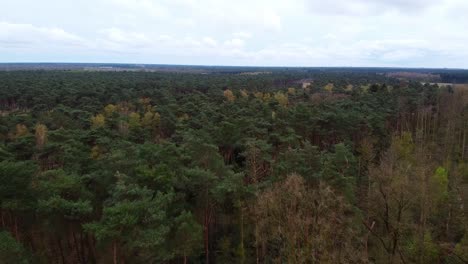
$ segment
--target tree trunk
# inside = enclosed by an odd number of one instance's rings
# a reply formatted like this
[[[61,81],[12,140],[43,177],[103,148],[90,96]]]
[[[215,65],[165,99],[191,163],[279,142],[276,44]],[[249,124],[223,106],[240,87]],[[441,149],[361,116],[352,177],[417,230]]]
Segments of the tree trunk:
[[[15,216],[14,221],[14,231],[15,237],[17,241],[21,241],[20,240],[18,229],[18,220],[17,216]]]
[[[204,225],[204,235],[205,253],[205,263],[208,264],[209,264],[209,258],[210,260],[209,253],[209,208],[205,208]]]
[[[97,255],[95,247],[95,242],[93,237],[88,235],[85,235],[85,241],[84,239],[87,249],[88,247],[88,258],[91,259],[90,262],[93,263],[97,262]]]
[[[2,209],[1,212],[1,216],[2,228],[5,228],[5,224],[4,213]]]
[[[56,238],[60,253],[60,255],[62,259],[62,263],[65,264],[66,262],[66,260],[63,250],[60,239],[58,236]]]
[[[244,218],[242,202],[241,201],[240,212],[240,246],[241,250],[240,263],[245,263],[245,257],[244,240]]]
[[[75,232],[72,229],[71,234],[72,232],[73,244],[75,249],[77,261],[80,263],[85,263],[82,257],[82,250],[80,246],[80,244],[77,239],[76,236]]]
[[[117,260],[117,243],[115,240],[113,243],[113,264],[117,264],[118,263]]]
[[[258,237],[259,235],[258,230],[258,226],[257,219],[255,219],[255,242],[256,258],[256,264],[259,264],[259,244]]]
[[[466,137],[466,133],[465,128],[463,132],[462,148],[461,159],[464,160],[465,153]]]

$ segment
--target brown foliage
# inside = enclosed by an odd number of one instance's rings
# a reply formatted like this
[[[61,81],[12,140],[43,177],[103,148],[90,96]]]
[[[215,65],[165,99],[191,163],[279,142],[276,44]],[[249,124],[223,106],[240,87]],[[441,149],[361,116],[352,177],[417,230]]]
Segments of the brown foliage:
[[[227,101],[230,102],[234,102],[236,98],[232,91],[228,89],[224,91],[224,95]]]
[[[334,192],[331,187],[323,183],[314,188],[307,185],[301,176],[293,174],[288,177],[282,182],[275,184],[272,188],[265,191],[260,194],[254,207],[254,212],[257,228],[257,246],[262,245],[263,252],[278,252],[273,256],[274,262],[281,263],[362,263],[362,256],[360,248],[361,243],[357,232],[352,229],[352,213],[345,199]]]
[[[47,127],[43,124],[37,124],[35,128],[36,147],[41,148],[47,143],[47,131],[48,131]]]

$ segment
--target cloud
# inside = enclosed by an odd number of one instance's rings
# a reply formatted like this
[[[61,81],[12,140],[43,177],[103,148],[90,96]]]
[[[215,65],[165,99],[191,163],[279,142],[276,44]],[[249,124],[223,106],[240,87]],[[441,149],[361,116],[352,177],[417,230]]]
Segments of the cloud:
[[[347,15],[351,16],[362,15],[371,15],[378,16],[384,13],[390,12],[409,13],[421,12],[441,2],[437,0],[330,0],[326,1],[310,0],[305,3],[309,10],[315,13],[325,15]]]
[[[10,47],[17,48],[28,47],[32,48],[32,45],[47,45],[56,44],[68,46],[80,46],[85,44],[82,38],[66,31],[60,28],[38,27],[28,24],[18,24],[14,23],[0,22],[0,47],[7,45]]]
[[[244,0],[230,1],[208,0],[98,0],[64,1],[46,0],[39,2],[31,0],[8,1],[0,11],[0,62],[40,57],[42,61],[54,58],[73,61],[90,58],[94,61],[118,61],[146,63],[170,63],[242,65],[349,66],[411,66],[468,67],[468,35],[463,33],[468,22],[468,0],[330,0],[326,1],[312,0]],[[41,15],[23,9],[29,5],[31,10],[39,10]]]
[[[203,43],[211,47],[217,47],[218,44],[217,41],[210,37],[204,37],[202,40]]]
[[[249,32],[239,31],[241,32],[236,32],[231,35],[235,38],[244,39],[248,39],[252,37],[252,34]]]
[[[406,66],[410,66],[412,62],[419,62],[431,56],[442,57],[448,57],[455,56],[457,51],[463,50],[463,43],[448,45],[441,47],[433,46],[431,42],[421,39],[370,39],[344,43],[341,37],[330,33],[323,36],[324,42],[313,43],[305,42],[292,42],[282,41],[255,49],[248,49],[250,33],[241,32],[232,33],[230,38],[224,39],[211,36],[197,37],[171,35],[130,31],[114,27],[101,30],[96,38],[86,38],[70,33],[58,28],[37,27],[29,24],[15,24],[3,22],[0,25],[0,48],[7,49],[14,47],[26,49],[37,49],[36,45],[61,47],[63,51],[79,47],[81,52],[89,51],[100,54],[113,54],[118,58],[127,55],[133,57],[147,56],[151,57],[172,56],[186,59],[188,64],[192,58],[215,58],[222,61],[229,60],[230,64],[247,65],[251,64],[271,66],[284,65],[309,66],[353,66],[357,65],[380,66],[394,66],[403,62]]]
[[[233,38],[235,39],[231,39],[224,42],[224,44],[226,47],[235,48],[240,48],[244,47],[244,43],[245,44],[244,40],[237,38]]]
[[[165,26],[186,27],[190,27],[201,26],[205,28],[231,29],[248,28],[257,28],[263,30],[281,30],[281,17],[279,13],[279,9],[275,8],[274,4],[265,0],[250,1],[248,0],[228,1],[210,0],[197,1],[191,0],[95,0],[101,1],[119,13],[126,14],[126,17],[133,17],[128,14],[139,14],[139,16],[134,16],[132,20],[146,21],[149,23],[154,23],[164,21]]]
[[[269,10],[265,10],[263,13],[263,22],[265,26],[270,27],[271,27],[276,30],[280,30],[281,28],[281,18],[275,11]]]
[[[165,18],[170,17],[171,13],[170,9],[163,3],[164,1],[138,0],[104,0],[108,3],[121,8],[127,12],[131,11],[152,16],[158,18]]]

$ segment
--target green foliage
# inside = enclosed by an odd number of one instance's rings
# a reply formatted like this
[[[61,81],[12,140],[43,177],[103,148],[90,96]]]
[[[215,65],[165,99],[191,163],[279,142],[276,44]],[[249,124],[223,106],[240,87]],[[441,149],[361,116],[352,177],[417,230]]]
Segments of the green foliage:
[[[0,159],[3,160],[7,160],[13,158],[13,154],[9,152],[5,149],[3,148],[5,147],[0,146]]]
[[[142,259],[149,258],[154,258],[159,260],[163,260],[171,257],[171,253],[166,247],[166,241],[170,232],[172,223],[168,218],[166,211],[174,198],[174,193],[169,190],[167,193],[155,192],[143,187],[128,182],[128,176],[117,173],[117,182],[111,193],[111,197],[106,201],[104,205],[102,218],[98,221],[91,223],[85,225],[85,229],[93,233],[100,242],[113,241],[117,241],[129,250],[142,250],[143,254]]]
[[[34,202],[34,196],[31,189],[31,181],[36,172],[37,168],[34,163],[29,161],[23,162],[2,161],[0,164],[0,195],[1,209],[22,210],[29,208]]]
[[[197,222],[192,213],[186,211],[182,211],[181,214],[174,219],[175,230],[174,231],[174,250],[176,256],[184,257],[199,256],[202,252],[202,226]]]
[[[283,175],[287,175],[291,174],[296,173],[303,176],[306,180],[315,181],[320,178],[321,162],[321,154],[317,146],[312,146],[309,142],[305,142],[304,146],[299,148],[289,149],[282,153],[275,166],[275,171],[279,176]]]
[[[323,155],[322,168],[322,178],[327,181],[334,186],[341,189],[349,197],[347,198],[352,198],[353,193],[353,189],[356,182],[357,170],[357,164],[356,159],[354,155],[346,145],[340,143],[334,146],[334,152]]]
[[[437,245],[433,240],[430,232],[425,232],[422,243],[414,242],[409,243],[408,248],[409,254],[412,258],[413,262],[418,263],[434,263],[438,261],[439,253],[439,249]]]
[[[454,251],[454,252],[457,256],[457,258],[460,258],[465,261],[468,260],[468,237],[467,233],[465,233],[460,242],[456,244]]]
[[[24,255],[21,244],[32,248],[32,254],[45,263],[52,262],[106,263],[111,261],[131,263],[252,263],[317,261],[326,263],[407,262],[432,263],[443,257],[453,257],[443,245],[457,243],[455,252],[464,257],[465,239],[459,241],[465,228],[462,205],[468,196],[465,148],[467,96],[458,86],[451,87],[451,91],[432,85],[388,77],[389,69],[349,69],[343,70],[303,68],[267,68],[268,74],[250,75],[251,68],[202,68],[212,74],[197,74],[188,66],[184,72],[140,72],[22,71],[0,72],[0,180],[1,226],[16,238],[4,232],[0,235],[7,256]],[[449,78],[443,71],[440,78]]]
[[[414,147],[413,140],[411,133],[407,132],[404,132],[401,137],[396,140],[396,147],[399,154],[402,158],[403,159],[408,160],[412,160],[412,155],[414,151]]]
[[[6,264],[24,264],[31,263],[28,254],[22,245],[18,242],[7,232],[1,230],[0,235],[0,262]]]
[[[41,174],[38,180],[37,190],[40,194],[38,202],[38,211],[49,214],[56,215],[70,219],[78,219],[91,213],[93,209],[89,200],[93,195],[83,186],[83,180],[78,175],[68,174],[62,170],[51,170]]]
[[[448,173],[446,169],[442,167],[438,167],[435,172],[431,179],[432,188],[431,189],[432,194],[436,197],[437,202],[441,202],[445,200],[447,198],[448,194]]]

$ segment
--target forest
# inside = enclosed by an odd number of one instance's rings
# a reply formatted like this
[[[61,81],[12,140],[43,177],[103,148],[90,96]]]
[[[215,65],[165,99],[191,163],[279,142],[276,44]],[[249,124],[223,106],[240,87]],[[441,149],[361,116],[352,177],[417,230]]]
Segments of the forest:
[[[19,69],[0,72],[0,263],[113,263],[207,263],[419,263],[468,263],[468,83],[468,72],[444,70],[429,73],[448,85],[389,75],[390,69],[297,69],[203,68],[198,71],[94,71],[73,68],[69,70]]]

